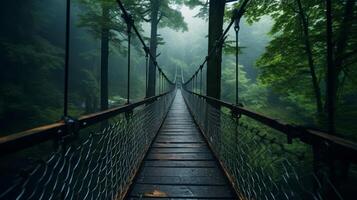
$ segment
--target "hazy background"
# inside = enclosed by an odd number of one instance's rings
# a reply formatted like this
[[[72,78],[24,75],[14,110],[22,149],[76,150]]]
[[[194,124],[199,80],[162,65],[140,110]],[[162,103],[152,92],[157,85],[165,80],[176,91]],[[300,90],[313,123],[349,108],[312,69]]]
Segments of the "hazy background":
[[[6,135],[27,129],[57,121],[62,118],[63,102],[63,82],[65,19],[65,6],[64,1],[58,0],[45,1],[25,1],[20,4],[16,1],[9,2],[0,8],[0,24],[2,28],[0,35],[0,65],[1,69],[0,129],[1,135]],[[316,127],[313,115],[314,109],[313,100],[303,96],[289,96],[281,92],[277,92],[267,84],[262,82],[260,78],[261,72],[256,65],[257,60],[266,52],[266,48],[273,36],[268,34],[275,22],[268,16],[263,16],[261,20],[249,25],[243,18],[241,25],[239,45],[243,48],[240,55],[239,86],[240,102],[247,107],[267,115],[295,124],[306,126]],[[82,17],[87,8],[75,0],[72,6],[70,52],[70,115],[76,117],[88,113],[99,111],[100,79],[100,38],[97,33],[83,25]],[[176,69],[183,69],[184,80],[187,80],[203,61],[207,51],[207,38],[208,26],[206,20],[196,17],[200,8],[189,9],[185,6],[177,7],[182,13],[189,30],[185,32],[177,31],[167,28],[160,28],[159,33],[163,40],[163,44],[158,47],[159,56],[158,61],[160,65],[173,81]],[[109,103],[111,107],[124,104],[126,99],[127,77],[126,34],[118,35],[117,41],[110,41],[109,74]],[[132,102],[145,97],[145,57],[142,48],[134,38],[133,44],[131,80],[131,92]],[[226,53],[223,57],[222,82],[222,99],[226,101],[235,102],[235,58],[233,54]],[[353,121],[356,111],[355,95],[350,93],[341,112],[350,111],[347,118],[345,114],[339,118],[340,132],[348,132],[347,137],[356,137],[351,132],[356,131],[357,127]],[[143,22],[141,31],[145,37],[149,37],[149,24]],[[233,28],[229,34],[228,42],[235,39]],[[281,43],[282,50],[285,44]]]

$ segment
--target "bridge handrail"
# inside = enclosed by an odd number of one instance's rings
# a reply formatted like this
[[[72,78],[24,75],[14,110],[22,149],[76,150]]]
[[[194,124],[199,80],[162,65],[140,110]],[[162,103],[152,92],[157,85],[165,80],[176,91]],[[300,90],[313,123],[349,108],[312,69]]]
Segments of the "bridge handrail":
[[[235,10],[230,22],[222,34],[217,40],[215,44],[212,48],[208,53],[203,62],[197,69],[189,79],[185,82],[183,82],[183,85],[186,85],[195,78],[204,67],[205,65],[208,61],[214,54],[217,50],[217,48],[220,48],[224,43],[227,37],[227,35],[230,30],[235,22],[242,17],[248,4],[249,4],[250,0],[244,0],[239,9],[237,10]]]
[[[8,136],[0,137],[0,156],[18,151],[35,145],[47,141],[54,139],[65,138],[71,135],[73,130],[77,131],[96,123],[105,120],[122,113],[128,112],[142,105],[150,103],[170,93],[176,89],[172,89],[168,92],[151,97],[145,99],[137,102],[99,112],[92,114],[82,116],[77,119],[73,119],[66,117],[67,119],[58,122],[19,132]],[[175,83],[169,79],[157,62],[156,57],[152,55],[148,47],[145,43],[132,18],[120,0],[117,0],[118,5],[123,14],[124,22],[131,26],[142,44],[145,52],[150,58],[161,75],[171,86],[175,86]],[[67,1],[67,6],[71,6],[70,5]]]
[[[280,133],[284,133],[287,137],[290,143],[294,138],[298,138],[303,142],[312,145],[322,143],[330,147],[332,146],[334,147],[329,149],[334,152],[330,152],[332,157],[343,160],[348,160],[357,163],[357,144],[353,142],[340,137],[329,134],[319,130],[315,130],[289,124],[282,122],[278,120],[258,113],[234,104],[223,101],[215,98],[200,94],[190,91],[183,87],[184,90],[189,93],[205,100],[212,105],[219,106],[227,108],[232,111],[233,114],[237,115],[243,115],[253,119],[269,127],[279,131]]]
[[[5,155],[19,151],[33,146],[47,141],[59,139],[69,137],[76,132],[89,126],[95,124],[113,117],[123,113],[131,112],[136,108],[143,105],[149,104],[156,101],[162,97],[167,95],[176,90],[174,88],[168,92],[157,95],[152,97],[146,98],[140,101],[98,112],[91,114],[81,116],[77,119],[69,119],[31,129],[10,135],[8,136],[0,137],[0,156]]]

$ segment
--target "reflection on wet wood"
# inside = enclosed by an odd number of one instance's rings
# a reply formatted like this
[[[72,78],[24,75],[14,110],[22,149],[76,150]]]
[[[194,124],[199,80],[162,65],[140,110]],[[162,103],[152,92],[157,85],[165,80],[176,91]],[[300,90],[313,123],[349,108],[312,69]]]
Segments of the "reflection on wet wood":
[[[236,199],[235,194],[223,172],[219,166],[203,137],[195,125],[188,111],[180,92],[178,93],[172,107],[157,137],[148,153],[127,197],[129,199],[191,199]]]

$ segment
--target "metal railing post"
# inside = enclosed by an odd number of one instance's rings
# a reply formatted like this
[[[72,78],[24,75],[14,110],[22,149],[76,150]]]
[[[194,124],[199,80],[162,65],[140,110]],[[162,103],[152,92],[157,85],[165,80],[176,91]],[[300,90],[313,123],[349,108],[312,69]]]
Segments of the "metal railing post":
[[[70,127],[70,122],[74,121],[68,117],[68,112],[69,80],[69,66],[70,46],[70,42],[71,10],[71,2],[70,0],[66,0],[66,15],[65,44],[65,54],[64,85],[64,92],[63,113],[63,121],[65,122],[66,126],[64,130],[57,132],[57,138],[55,142],[55,148],[60,148],[61,154],[61,160],[65,163],[66,146],[64,137],[66,133],[67,135],[71,130],[70,131],[68,127]],[[62,191],[60,195],[62,199],[65,199],[65,193],[63,192]],[[64,187],[66,187],[66,182],[64,182]]]
[[[195,93],[199,92],[198,91],[198,83],[197,85],[198,81],[197,82],[198,78],[198,75],[196,71],[195,80],[194,78],[195,86]]]
[[[235,101],[236,105],[238,105],[239,99],[239,94],[238,90],[239,90],[238,86],[239,76],[239,36],[240,24],[240,19],[239,15],[237,14],[238,16],[235,16],[235,25],[234,27],[236,39],[235,49],[236,65],[236,81],[235,85],[236,89],[235,94]],[[234,12],[238,12],[237,10]]]
[[[130,84],[131,80],[130,76],[131,66],[131,34],[132,24],[135,22],[130,14],[126,15],[123,14],[122,16],[125,21],[127,25],[127,31],[128,41],[128,45],[127,62],[127,82],[127,104],[131,103],[130,102]]]
[[[158,89],[160,95],[161,93],[161,74],[162,76],[161,71],[159,71],[159,75],[158,79],[159,83],[159,91]]]
[[[150,52],[149,48],[148,48],[145,46],[144,46],[145,56],[146,61],[145,66],[145,90],[147,95],[148,85],[148,75],[149,59],[149,50]]]
[[[71,8],[71,4],[70,0],[67,0],[66,3],[66,24],[65,43],[65,59],[64,82],[64,96],[63,113],[64,117],[68,116],[68,100],[69,80],[69,63],[70,37],[70,26]]]
[[[192,91],[193,92],[195,92],[195,86],[196,88],[195,83],[195,76],[194,74],[192,81],[192,86],[193,84]]]
[[[161,80],[161,93],[163,93],[164,89],[164,77],[162,73]]]
[[[203,66],[201,66],[200,71],[200,93],[202,96],[202,78],[203,74],[202,76]]]

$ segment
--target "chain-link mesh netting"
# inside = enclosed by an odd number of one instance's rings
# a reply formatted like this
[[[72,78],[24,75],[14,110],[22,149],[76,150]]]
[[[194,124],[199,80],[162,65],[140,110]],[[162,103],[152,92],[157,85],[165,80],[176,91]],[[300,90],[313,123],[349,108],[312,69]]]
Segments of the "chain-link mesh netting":
[[[319,174],[319,179],[313,172],[313,164],[312,147],[299,141],[295,141],[291,144],[287,144],[286,136],[276,131],[253,120],[243,116],[239,119],[227,110],[213,106],[205,99],[186,91],[182,91],[185,99],[196,121],[200,127],[208,141],[212,149],[229,175],[234,187],[241,199],[264,199],[268,200],[277,199],[326,199],[324,188],[332,188],[334,198],[343,199],[328,178]]]
[[[136,109],[130,114],[122,114],[106,122],[106,128],[86,134],[82,133],[78,139],[52,153],[48,159],[39,162],[27,173],[22,173],[14,183],[9,183],[8,189],[1,192],[0,199],[96,199],[118,199],[122,198],[129,186],[131,181],[140,165],[140,163],[156,134],[168,110],[176,92],[171,93],[148,105]]]

